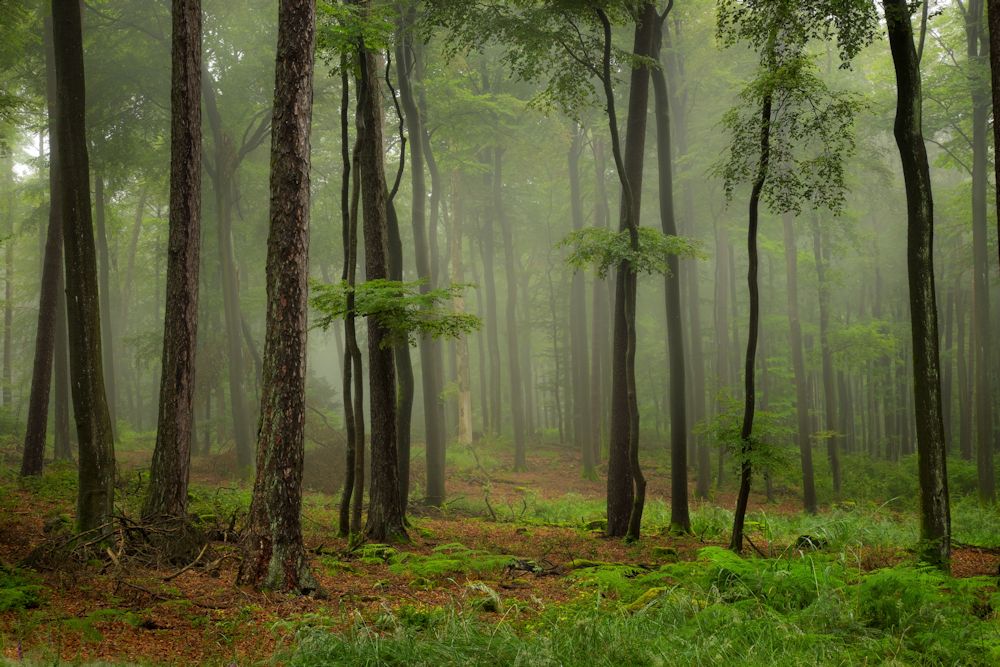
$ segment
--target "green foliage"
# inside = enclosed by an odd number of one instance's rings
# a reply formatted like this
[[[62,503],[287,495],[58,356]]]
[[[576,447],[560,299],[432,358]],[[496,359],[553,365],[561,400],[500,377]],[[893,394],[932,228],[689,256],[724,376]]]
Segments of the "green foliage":
[[[34,608],[39,606],[41,602],[41,595],[43,588],[38,582],[37,576],[30,572],[22,569],[0,564],[0,612],[4,612]]]
[[[384,51],[391,42],[395,28],[396,8],[390,3],[375,3],[368,9],[359,4],[322,0],[317,3],[317,51],[319,56],[338,67],[341,55],[354,56],[361,41],[371,50],[376,51]]]
[[[756,470],[776,471],[790,466],[791,461],[787,447],[780,446],[793,433],[788,424],[788,414],[769,410],[755,410],[754,427],[750,440],[751,447],[745,449],[741,434],[743,404],[729,396],[722,396],[720,402],[724,408],[718,414],[695,426],[695,432],[708,437],[712,443],[727,450],[731,455],[730,460],[738,465],[746,456]]]
[[[594,266],[599,277],[606,278],[611,269],[628,262],[637,273],[669,275],[668,258],[673,255],[690,258],[698,258],[704,256],[697,241],[681,236],[669,236],[654,228],[640,226],[639,231],[639,248],[633,251],[628,230],[614,231],[607,228],[586,227],[571,233],[560,242],[558,246],[570,248],[570,253],[566,260],[569,265],[578,270]]]
[[[406,282],[383,279],[367,281],[352,288],[346,281],[329,284],[313,282],[310,304],[321,316],[315,326],[325,330],[348,315],[348,294],[354,294],[354,316],[359,317],[375,317],[392,332],[385,343],[388,347],[403,340],[414,346],[420,336],[436,338],[457,338],[478,330],[482,323],[476,315],[451,310],[451,300],[460,295],[467,286],[454,284],[446,288],[421,291],[422,281]]]

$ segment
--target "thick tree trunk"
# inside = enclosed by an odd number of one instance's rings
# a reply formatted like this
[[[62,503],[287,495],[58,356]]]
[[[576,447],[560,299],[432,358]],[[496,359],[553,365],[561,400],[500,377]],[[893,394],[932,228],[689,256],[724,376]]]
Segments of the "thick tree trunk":
[[[58,306],[66,300],[58,298],[64,286],[62,259],[63,233],[61,182],[59,135],[57,128],[58,101],[51,19],[45,18],[44,34],[46,54],[48,128],[50,140],[49,169],[49,215],[42,264],[41,284],[32,376],[29,398],[27,421],[21,475],[40,475],[43,470],[54,354],[65,360],[66,340],[62,339],[62,348],[55,347],[60,332],[65,332],[65,309],[63,315],[61,329]]]
[[[368,342],[371,425],[371,484],[369,510],[364,533],[367,539],[378,541],[406,539],[398,477],[398,457],[395,426],[396,408],[396,380],[392,348],[384,346],[390,336],[389,328],[376,317],[368,317]],[[388,278],[388,231],[387,208],[388,193],[385,180],[382,124],[383,116],[376,54],[361,42],[358,51],[360,70],[358,93],[359,175],[361,181],[365,247],[366,280]],[[370,0],[361,0],[359,4],[366,15],[370,12]]]
[[[274,103],[271,146],[270,211],[267,263],[267,311],[257,473],[249,517],[244,557],[238,577],[240,581],[283,591],[308,592],[318,587],[308,568],[301,532],[301,512],[305,417],[305,397],[309,264],[308,260],[310,205],[310,152],[316,12],[314,0],[281,0],[279,7]]]
[[[933,203],[929,167],[921,128],[921,76],[914,46],[908,3],[904,0],[886,0],[885,7],[887,29],[897,82],[897,105],[894,132],[899,150],[906,189],[908,221],[907,257],[914,378],[914,401],[920,486],[921,556],[945,570],[949,569],[951,539],[945,439],[942,420],[937,321],[935,298],[933,256]]]
[[[201,0],[172,0],[171,142],[169,238],[167,264],[167,286],[157,432],[150,473],[150,484],[143,511],[145,517],[166,516],[183,519],[186,515],[192,437],[194,432],[195,359],[197,344],[201,199],[201,43],[202,25]]]
[[[685,361],[680,281],[681,277],[679,258],[672,254],[667,260],[668,274],[664,277],[667,338],[666,336],[670,389],[671,487],[671,531],[690,534],[691,530],[688,502],[687,450],[688,436]],[[662,231],[666,236],[677,236],[678,232],[674,209],[672,149],[670,131],[670,105],[665,73],[661,66],[651,70],[656,114],[659,202]],[[658,20],[652,44],[652,56],[656,62],[661,62],[660,53],[662,45],[665,14]]]
[[[80,3],[66,0],[52,0],[52,15],[56,66],[58,158],[64,233],[64,248],[71,379],[75,418],[79,444],[79,471],[77,525],[80,531],[95,529],[105,524],[113,509],[115,469],[114,443],[102,372],[99,293],[88,175],[89,171],[85,125],[85,93],[81,15]]]
[[[795,235],[794,221],[791,214],[784,214],[783,219],[787,285],[787,302],[789,326],[789,342],[794,376],[796,403],[796,440],[800,455],[802,475],[804,510],[812,515],[818,511],[815,487],[809,424],[809,406],[799,311],[797,268],[797,247]]]

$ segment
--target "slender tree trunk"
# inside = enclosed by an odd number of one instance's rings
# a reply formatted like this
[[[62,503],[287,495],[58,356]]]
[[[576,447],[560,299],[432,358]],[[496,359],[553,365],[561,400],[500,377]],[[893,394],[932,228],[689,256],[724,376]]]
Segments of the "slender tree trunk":
[[[27,422],[21,471],[21,475],[28,476],[42,474],[48,422],[49,402],[54,354],[65,360],[65,338],[61,349],[55,346],[60,332],[65,332],[65,324],[60,329],[59,304],[65,301],[59,297],[63,287],[62,245],[63,233],[61,182],[59,135],[57,128],[58,101],[51,19],[45,17],[44,38],[46,57],[48,126],[50,141],[49,170],[49,215],[42,263],[40,292],[32,377],[29,398]],[[66,322],[64,309],[62,321]]]
[[[463,336],[455,340],[456,356],[456,377],[458,393],[458,420],[457,439],[459,445],[472,445],[473,437],[470,362],[467,337]],[[460,175],[457,171],[452,174],[451,198],[453,202],[451,208],[452,228],[449,237],[449,242],[452,282],[460,285],[464,283],[464,268],[462,260],[462,227],[464,223],[462,203],[462,194],[459,187]],[[453,298],[452,303],[453,311],[457,314],[464,314],[466,309],[464,295],[459,291]]]
[[[410,0],[402,11],[399,33],[396,43],[396,60],[400,92],[411,152],[411,210],[417,277],[422,281],[419,290],[424,294],[434,287],[426,219],[427,190],[424,171],[425,163],[425,135],[423,121],[410,80],[420,67],[415,55],[413,34],[416,18],[416,1]],[[445,415],[441,395],[443,391],[443,360],[440,342],[429,336],[422,336],[419,341],[425,428],[426,477],[426,503],[438,507],[445,498]]]
[[[96,235],[99,276],[99,294],[101,314],[102,352],[104,378],[113,434],[117,429],[117,398],[114,344],[110,292],[110,258],[105,210],[106,206],[105,184],[102,173],[98,171],[95,175],[95,183]]]
[[[991,87],[993,119],[1000,118],[1000,0],[987,0],[988,11],[989,54],[991,70]],[[995,180],[995,186],[997,194],[997,200],[1000,201],[1000,160],[994,160]],[[995,153],[1000,151],[1000,123],[993,121],[993,132]],[[997,221],[998,233],[1000,233],[1000,207],[997,211]]]
[[[408,339],[393,344],[393,351],[397,382],[396,438],[398,453],[398,476],[400,488],[400,501],[405,511],[408,504],[410,488],[410,474],[412,411],[415,393],[415,383]],[[389,279],[396,281],[403,281],[403,250],[396,210],[390,192],[390,197],[387,204]]]
[[[592,459],[596,465],[602,461],[602,452],[606,423],[604,417],[607,398],[603,389],[611,368],[605,362],[610,347],[608,317],[611,308],[608,283],[606,279],[595,277],[592,289],[592,340],[590,386],[590,423]],[[606,188],[606,165],[603,141],[595,137],[592,143],[595,163],[595,188],[594,227],[605,228],[609,225],[609,211]]]
[[[817,501],[815,488],[809,425],[809,407],[799,311],[797,271],[797,248],[794,221],[790,214],[785,214],[783,218],[787,284],[787,293],[789,328],[789,341],[794,377],[796,401],[796,440],[800,454],[803,485],[803,501],[805,511],[811,514],[817,513]]]
[[[586,313],[586,296],[583,272],[575,271],[572,277],[570,300],[570,340],[574,436],[574,445],[581,451],[584,477],[588,479],[596,479],[594,452],[588,414],[590,409],[589,362],[587,350]],[[577,231],[584,227],[579,165],[584,130],[577,125],[574,130],[568,158],[572,230]]]
[[[281,0],[279,4],[277,50],[271,148],[270,199],[270,224],[266,270],[267,278],[267,311],[260,423],[257,452],[257,473],[249,516],[244,556],[238,576],[240,581],[282,591],[308,592],[319,588],[308,567],[301,531],[301,512],[305,419],[305,398],[309,267],[310,175],[310,154],[316,14],[315,0]]]
[[[12,408],[13,404],[12,358],[13,330],[13,309],[14,291],[13,287],[14,273],[14,247],[15,243],[14,208],[11,203],[9,210],[8,240],[5,242],[4,307],[3,364],[2,391],[3,405],[9,412]],[[13,189],[11,192],[13,200]]]
[[[396,380],[392,349],[383,344],[391,337],[388,327],[375,316],[368,319],[368,340],[372,451],[371,462],[371,484],[369,508],[364,534],[367,539],[378,541],[407,539],[403,518],[404,511],[399,493],[397,444],[395,428],[396,402]],[[388,235],[387,206],[388,192],[385,181],[382,125],[383,117],[376,54],[361,41],[358,50],[360,69],[358,88],[359,175],[361,182],[364,227],[366,279],[371,280],[388,278]],[[359,4],[366,17],[371,11],[370,0],[360,0]]]
[[[733,381],[730,364],[730,344],[728,319],[730,294],[729,289],[729,262],[728,257],[730,249],[725,223],[718,221],[715,237],[716,260],[715,273],[715,300],[713,317],[714,321],[714,340],[716,348],[715,361],[715,374],[716,382],[715,393],[717,397],[716,412],[721,415],[726,409],[724,395],[730,391]],[[718,451],[718,461],[717,484],[720,489],[724,479],[725,447],[720,447]]]
[[[680,282],[681,276],[679,259],[675,254],[667,258],[668,273],[665,277],[665,304],[670,393],[671,469],[671,531],[690,534],[691,529],[688,505],[687,446],[688,438],[685,360]],[[659,199],[662,232],[668,236],[677,236],[678,232],[674,210],[672,149],[670,131],[670,108],[666,77],[662,67],[651,68],[656,115]],[[660,62],[665,14],[658,20],[652,44],[654,60]]]
[[[741,443],[740,482],[730,547],[735,553],[741,553],[743,548],[744,526],[752,479],[752,443],[751,439],[755,409],[755,367],[759,329],[759,316],[760,304],[758,278],[758,251],[757,242],[760,198],[768,173],[770,154],[770,126],[772,110],[772,98],[768,93],[762,100],[760,114],[761,125],[758,163],[750,197],[747,238],[749,263],[747,277],[749,296],[749,312],[748,333],[744,373],[744,407],[740,435]]]
[[[72,459],[70,432],[70,398],[67,321],[64,278],[61,265],[58,274],[57,300],[55,314],[53,387],[54,397],[54,439],[55,459],[67,461]]]
[[[955,308],[956,289],[947,288],[947,294],[945,312],[945,324],[944,347],[942,358],[944,366],[942,377],[942,401],[944,430],[949,447],[949,453],[951,452],[954,435],[952,420],[953,406],[953,388],[954,350],[953,339],[954,322],[956,317]]]
[[[907,257],[914,378],[914,397],[920,490],[922,557],[945,570],[949,569],[951,538],[946,462],[946,448],[941,409],[939,357],[933,262],[933,204],[929,167],[921,128],[921,76],[914,46],[908,3],[904,0],[885,0],[886,23],[897,81],[897,106],[894,132],[899,149],[907,195],[908,229]]]
[[[170,201],[167,286],[157,432],[150,473],[150,483],[143,511],[145,517],[168,516],[178,518],[186,518],[192,435],[194,431],[195,358],[197,346],[201,197],[201,41],[202,25],[201,0],[172,0],[171,148]]]
[[[827,280],[826,269],[825,234],[821,231],[819,222],[814,215],[812,222],[814,259],[816,264],[818,287],[819,324],[824,404],[824,425],[826,432],[827,451],[832,475],[834,497],[839,499],[841,488],[841,477],[838,440],[840,436],[836,431],[836,398],[834,386],[834,373],[832,355],[829,342],[830,296],[830,287]]]
[[[113,512],[115,459],[113,436],[102,374],[99,291],[90,198],[85,123],[85,84],[80,4],[71,1],[53,0],[52,14],[56,78],[59,187],[63,220],[71,383],[79,448],[79,473],[77,515],[77,529],[84,531],[102,527]]]
[[[486,310],[485,314],[487,353],[489,364],[489,386],[488,417],[489,431],[496,436],[501,432],[501,375],[497,301],[494,264],[495,258],[495,242],[494,221],[495,211],[491,204],[485,212],[481,240],[481,252],[483,260],[483,279],[486,295]]]
[[[966,305],[967,299],[963,298],[960,284],[956,288],[957,334],[958,341],[957,350],[957,372],[959,415],[959,450],[962,460],[972,460],[972,404],[968,369],[969,359],[967,353],[968,334],[966,330]]]
[[[522,471],[527,469],[526,454],[523,384],[520,360],[519,335],[517,320],[518,281],[515,266],[515,249],[513,243],[512,225],[504,210],[502,190],[502,165],[503,149],[496,146],[493,150],[493,206],[500,223],[504,247],[504,259],[507,288],[506,311],[506,331],[509,375],[510,399],[514,440],[514,471]]]

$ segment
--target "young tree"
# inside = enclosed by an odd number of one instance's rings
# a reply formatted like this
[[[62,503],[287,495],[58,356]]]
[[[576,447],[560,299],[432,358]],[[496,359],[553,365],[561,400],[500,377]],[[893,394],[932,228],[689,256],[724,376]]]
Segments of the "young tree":
[[[286,591],[309,592],[318,588],[307,565],[301,530],[302,473],[304,448],[310,194],[310,137],[311,131],[316,18],[315,0],[280,0],[279,9],[274,104],[271,138],[271,194],[267,265],[268,302],[256,478],[249,519],[244,558],[238,576],[240,581]]]
[[[774,213],[799,212],[804,202],[838,211],[844,198],[844,158],[853,151],[852,122],[858,104],[849,96],[831,93],[817,75],[805,48],[810,41],[836,34],[843,67],[871,39],[876,21],[873,5],[865,0],[826,0],[805,4],[792,0],[721,0],[719,7],[717,32],[727,46],[746,41],[757,51],[760,59],[756,78],[741,92],[741,105],[728,112],[723,121],[732,139],[727,160],[717,168],[725,184],[727,198],[732,198],[736,184],[750,183],[747,242],[749,259],[748,276],[750,311],[744,370],[744,407],[739,442],[741,478],[730,548],[739,554],[742,550],[744,521],[749,499],[756,442],[754,435],[756,358],[760,311],[757,234],[762,199]]]
[[[201,38],[202,16],[200,0],[172,0],[171,144],[169,235],[167,266],[167,286],[157,436],[150,472],[150,483],[143,513],[146,517],[166,516],[181,518],[186,516],[191,445],[194,423],[195,361],[198,311],[201,199]]]
[[[908,228],[907,233],[907,267],[912,345],[914,400],[920,492],[920,515],[921,557],[943,569],[949,569],[951,542],[949,501],[946,464],[946,445],[942,415],[940,388],[939,345],[933,260],[933,201],[929,169],[921,122],[922,107],[920,70],[914,43],[908,0],[885,0],[886,27],[896,76],[897,103],[894,133],[900,156],[906,190]]]
[[[113,508],[115,468],[114,445],[102,371],[98,282],[89,186],[89,172],[85,123],[85,88],[81,14],[81,5],[73,0],[52,0],[52,13],[56,78],[56,118],[61,205],[63,215],[64,247],[72,393],[79,446],[79,472],[77,524],[80,531],[100,528],[110,516]]]

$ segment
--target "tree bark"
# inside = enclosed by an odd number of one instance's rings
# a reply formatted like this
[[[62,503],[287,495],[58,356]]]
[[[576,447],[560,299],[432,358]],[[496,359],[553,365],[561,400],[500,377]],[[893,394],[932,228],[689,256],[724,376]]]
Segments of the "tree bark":
[[[589,414],[590,409],[589,364],[587,345],[586,293],[583,272],[575,271],[572,277],[570,300],[570,340],[574,445],[581,452],[584,478],[596,479],[594,452]],[[582,230],[584,222],[579,167],[580,155],[583,147],[584,129],[576,125],[573,132],[572,142],[568,154],[568,165],[572,230]]]
[[[841,490],[841,475],[839,453],[839,439],[841,434],[836,432],[836,400],[832,354],[829,343],[830,289],[826,274],[826,261],[825,234],[820,228],[819,222],[814,216],[812,223],[814,259],[816,266],[818,290],[819,326],[824,404],[824,427],[827,432],[826,436],[827,450],[832,476],[834,497],[839,499]]]
[[[679,258],[671,254],[667,259],[668,272],[664,279],[667,335],[666,339],[670,388],[671,490],[671,532],[691,533],[688,503],[687,449],[688,437],[685,359],[680,282],[681,276]],[[662,231],[666,236],[677,236],[678,232],[674,209],[672,149],[670,131],[670,106],[666,77],[662,67],[654,67],[651,71],[654,94],[657,140],[657,151],[659,202]],[[652,56],[656,62],[661,62],[660,52],[663,40],[663,22],[667,16],[666,11],[657,21],[652,44]]]
[[[65,361],[65,338],[61,349],[55,346],[60,332],[65,332],[65,324],[59,328],[58,306],[65,301],[59,298],[63,285],[62,247],[63,243],[62,196],[60,192],[59,137],[57,126],[58,102],[51,18],[46,17],[44,27],[47,83],[46,94],[50,143],[49,166],[49,206],[47,230],[42,263],[41,287],[25,439],[21,470],[21,476],[42,475],[48,421],[49,399],[52,382],[53,357],[61,353]]]
[[[310,205],[310,140],[312,111],[316,13],[315,0],[281,0],[279,8],[273,120],[271,133],[270,216],[267,262],[267,309],[261,413],[257,450],[257,472],[249,518],[244,557],[238,577],[240,581],[282,591],[311,592],[318,587],[308,568],[302,537],[301,512],[305,419],[305,397],[309,264],[308,260]]]
[[[595,466],[601,462],[604,437],[607,424],[605,417],[608,396],[604,390],[606,379],[610,374],[610,364],[605,362],[609,356],[610,345],[608,320],[611,312],[610,293],[608,280],[595,276],[592,289],[592,337],[590,387],[590,425],[592,456]],[[595,163],[595,189],[594,226],[598,228],[606,228],[609,224],[610,213],[607,199],[606,182],[606,164],[603,141],[595,137],[592,143]]]
[[[921,76],[914,46],[907,0],[885,0],[886,23],[897,82],[897,105],[894,132],[900,155],[906,189],[908,221],[907,258],[914,379],[914,401],[920,486],[921,556],[944,570],[949,569],[951,539],[949,502],[946,466],[946,449],[941,407],[939,358],[933,260],[933,203],[929,167],[921,128]]]
[[[201,202],[201,91],[202,23],[201,0],[172,0],[171,156],[169,231],[167,269],[167,286],[157,432],[150,473],[150,484],[143,511],[145,517],[169,516],[175,518],[186,518],[192,437],[194,432],[195,363],[197,345]]]
[[[117,431],[117,398],[114,343],[110,292],[110,258],[106,220],[106,198],[103,174],[98,170],[94,178],[94,183],[96,236],[99,277],[99,295],[101,315],[102,349],[103,371],[113,434]]]
[[[52,11],[57,97],[58,162],[64,231],[64,248],[71,379],[75,418],[79,444],[79,474],[77,516],[77,529],[84,531],[102,527],[113,512],[115,461],[113,437],[102,372],[99,291],[90,197],[85,122],[85,84],[80,4],[72,0],[53,0]]]
[[[473,437],[470,362],[467,337],[463,336],[455,340],[456,354],[456,376],[458,392],[458,418],[457,441],[459,445],[472,445]],[[452,282],[460,285],[464,283],[464,268],[462,258],[462,230],[464,222],[461,191],[459,187],[460,177],[459,172],[455,171],[452,176],[451,198],[452,196],[451,217],[452,228],[449,238],[449,242]],[[453,298],[452,303],[453,311],[457,314],[465,314],[465,298],[459,291]]]
[[[388,346],[391,331],[376,317],[368,317],[369,375],[371,422],[371,484],[369,508],[364,534],[367,539],[378,541],[407,539],[399,490],[396,434],[395,427],[396,405],[396,381],[392,349]],[[383,116],[376,55],[361,40],[358,50],[360,69],[358,93],[359,174],[361,181],[364,228],[366,280],[388,278],[388,236],[387,205],[388,193],[385,180],[382,124]],[[371,12],[370,0],[358,0],[365,16]]]

